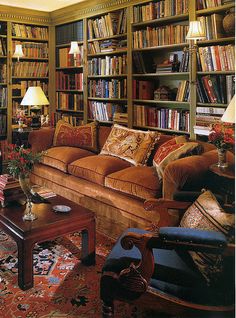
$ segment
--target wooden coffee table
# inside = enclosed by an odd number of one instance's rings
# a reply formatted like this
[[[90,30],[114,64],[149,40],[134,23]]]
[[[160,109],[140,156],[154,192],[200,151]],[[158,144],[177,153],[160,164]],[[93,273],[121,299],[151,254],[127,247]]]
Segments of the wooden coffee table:
[[[60,196],[57,196],[49,199],[50,203],[33,204],[33,212],[37,215],[37,219],[33,221],[23,221],[22,217],[26,206],[13,206],[0,209],[0,227],[10,236],[16,241],[18,248],[18,285],[23,291],[33,287],[33,250],[35,243],[51,240],[69,233],[77,231],[82,231],[82,262],[86,265],[90,265],[95,264],[95,218],[94,213],[87,209]],[[71,207],[71,211],[67,213],[60,213],[54,212],[52,208],[55,205],[66,205]]]

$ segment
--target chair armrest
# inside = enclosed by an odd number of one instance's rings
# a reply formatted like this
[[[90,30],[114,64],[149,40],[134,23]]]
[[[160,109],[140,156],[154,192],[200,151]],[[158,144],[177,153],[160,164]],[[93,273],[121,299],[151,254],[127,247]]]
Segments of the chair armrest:
[[[56,128],[47,127],[31,131],[29,134],[28,141],[31,146],[32,151],[35,152],[39,152],[44,151],[51,147],[52,146],[55,129]]]
[[[222,253],[227,246],[227,242],[226,238],[222,233],[214,231],[208,231],[196,229],[189,228],[175,227],[163,227],[159,229],[159,234],[158,238],[152,238],[148,243],[148,247],[152,248],[177,249],[202,252],[209,253]]]

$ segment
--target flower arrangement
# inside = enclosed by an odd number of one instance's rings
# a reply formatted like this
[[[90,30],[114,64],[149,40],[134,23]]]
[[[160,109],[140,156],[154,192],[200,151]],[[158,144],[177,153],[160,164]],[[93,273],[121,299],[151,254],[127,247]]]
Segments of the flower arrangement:
[[[29,173],[32,171],[34,164],[40,162],[41,159],[44,152],[36,153],[34,153],[29,149],[24,148],[24,146],[19,146],[12,144],[8,147],[9,152],[8,155],[8,166],[7,168],[9,172],[9,174],[16,178],[23,177],[28,177]]]
[[[232,128],[232,124],[221,123],[217,123],[215,124],[214,124],[210,133],[208,137],[209,142],[215,145],[218,149],[227,150],[233,148],[233,147],[235,143],[234,129]]]

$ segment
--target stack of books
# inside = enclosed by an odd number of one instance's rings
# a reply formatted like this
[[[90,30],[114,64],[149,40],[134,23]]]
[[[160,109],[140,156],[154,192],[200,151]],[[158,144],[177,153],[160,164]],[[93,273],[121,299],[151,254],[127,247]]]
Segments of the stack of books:
[[[11,176],[7,174],[2,174],[4,175],[0,175],[0,200],[2,207],[5,207],[9,202],[17,200],[22,198],[23,196],[24,198],[24,194],[20,186],[19,181],[15,179]]]

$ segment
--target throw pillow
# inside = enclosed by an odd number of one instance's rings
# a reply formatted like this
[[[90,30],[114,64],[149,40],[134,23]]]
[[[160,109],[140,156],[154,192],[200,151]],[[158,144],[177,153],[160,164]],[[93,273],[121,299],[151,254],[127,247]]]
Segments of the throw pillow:
[[[96,152],[97,150],[97,124],[95,123],[94,122],[83,126],[73,126],[70,124],[62,120],[59,120],[56,126],[53,142],[53,146],[61,146],[78,147]]]
[[[225,213],[211,191],[204,191],[198,198],[187,210],[181,220],[180,225],[181,227],[198,229],[211,231],[215,231],[222,232],[227,238],[229,242],[234,242],[234,232],[235,216],[232,214]],[[190,252],[193,260],[197,266],[199,270],[205,278],[209,285],[213,285],[217,283],[223,271],[223,258],[219,255],[196,252]]]
[[[155,144],[159,137],[159,133],[155,132],[130,129],[119,125],[115,124],[112,129],[100,153],[101,154],[109,155],[113,156],[118,157],[131,163],[136,166],[145,164]]]
[[[195,142],[187,142],[187,138],[183,136],[179,136],[172,139],[166,142],[160,146],[154,156],[153,163],[156,169],[158,176],[160,180],[162,179],[165,167],[172,161],[176,160],[182,157],[192,154],[192,151],[198,148],[199,148],[199,144]]]

